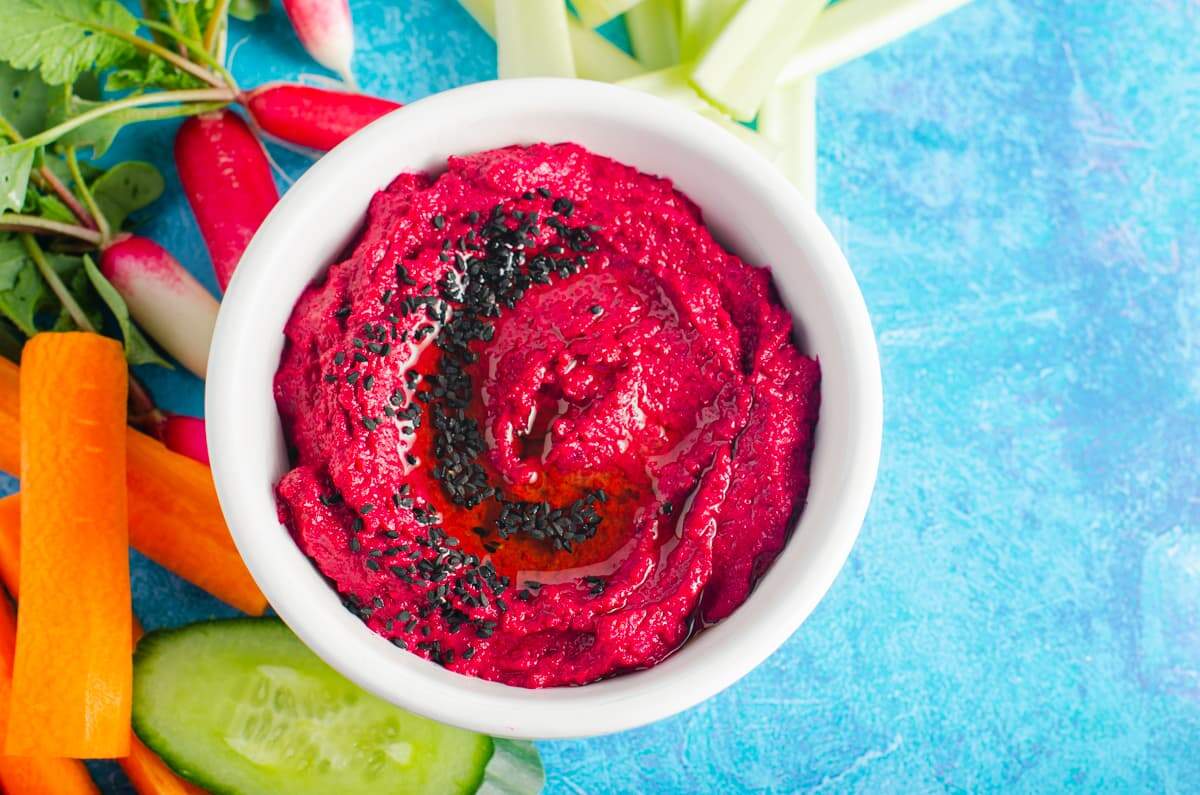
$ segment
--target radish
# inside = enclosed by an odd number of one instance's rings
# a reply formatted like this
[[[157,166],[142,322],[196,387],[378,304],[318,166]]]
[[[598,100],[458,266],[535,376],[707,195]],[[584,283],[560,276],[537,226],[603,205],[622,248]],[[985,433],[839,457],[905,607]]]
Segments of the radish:
[[[242,96],[241,101],[255,123],[263,132],[286,142],[322,151],[331,149],[347,137],[376,119],[401,106],[399,103],[363,94],[316,88],[297,84],[271,83],[259,87]]]
[[[226,109],[190,118],[180,127],[175,143],[175,159],[181,183],[208,249],[220,289],[225,290],[246,247],[263,220],[278,201],[278,193],[266,154],[260,142],[243,119],[232,111]]]
[[[218,310],[217,301],[170,253],[153,241],[143,237],[130,236],[119,239],[103,251],[100,261],[101,271],[123,297],[134,319],[169,353],[190,371],[201,378],[205,377],[209,349]]]
[[[187,456],[206,465],[210,464],[205,431],[205,423],[203,419],[180,415],[170,415],[163,424],[163,441],[167,448],[174,452]]]
[[[349,86],[355,86],[351,65],[354,51],[354,30],[348,0],[282,0],[284,9],[300,41],[309,54],[320,64],[342,76]]]

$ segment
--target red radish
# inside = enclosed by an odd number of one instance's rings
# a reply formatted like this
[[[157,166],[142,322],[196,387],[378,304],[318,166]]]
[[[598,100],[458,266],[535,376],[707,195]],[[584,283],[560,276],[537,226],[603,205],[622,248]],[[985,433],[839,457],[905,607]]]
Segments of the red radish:
[[[283,7],[300,41],[309,54],[320,64],[342,76],[346,83],[353,86],[354,82],[351,66],[354,50],[354,30],[348,0],[283,0]]]
[[[118,240],[103,251],[100,262],[101,271],[124,298],[134,319],[169,353],[189,370],[201,378],[205,377],[209,349],[218,310],[217,301],[170,253],[153,241],[144,237],[130,236]]]
[[[273,83],[260,86],[242,97],[242,102],[259,128],[266,133],[289,143],[323,151],[331,149],[347,137],[376,119],[402,106],[398,103],[364,94],[316,88],[297,84]]]
[[[181,454],[207,465],[210,464],[205,432],[205,423],[203,419],[180,415],[171,415],[165,420],[163,428],[163,441],[167,448],[174,452]]]
[[[277,202],[279,196],[264,149],[245,121],[235,113],[226,109],[190,118],[180,127],[175,142],[175,160],[183,188],[208,248],[219,287],[225,290],[246,247],[263,220]]]

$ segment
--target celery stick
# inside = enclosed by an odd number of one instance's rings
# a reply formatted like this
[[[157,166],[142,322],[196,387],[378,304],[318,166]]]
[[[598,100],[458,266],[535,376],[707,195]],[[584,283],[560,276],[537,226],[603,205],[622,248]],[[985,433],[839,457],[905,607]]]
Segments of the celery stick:
[[[495,11],[495,0],[458,0],[460,4],[487,33],[494,38],[496,34]]]
[[[652,70],[662,69],[680,62],[679,15],[678,0],[644,0],[626,12],[625,22],[635,55],[641,64]]]
[[[746,0],[698,61],[692,75],[696,87],[711,101],[738,121],[748,121],[754,118],[763,100],[826,4],[826,0]]]
[[[817,184],[816,77],[809,77],[784,85],[778,85],[769,93],[758,116],[757,126],[761,135],[781,149],[776,165],[814,206],[817,198]]]
[[[496,38],[498,54],[498,72],[500,79],[543,76],[554,77],[575,77],[575,70],[567,23],[567,12],[562,0],[501,0],[495,7]]]
[[[640,0],[573,0],[573,5],[580,20],[587,28],[596,28],[628,10],[637,4]]]
[[[717,36],[733,15],[741,4],[742,0],[680,0],[680,60],[689,61],[698,58]]]
[[[582,78],[607,82],[614,82],[641,74],[644,70],[636,61],[601,35],[585,27],[572,16],[568,16],[567,25],[577,75]],[[490,36],[496,37],[495,5],[494,0],[459,0],[460,4]],[[507,4],[516,4],[525,0],[500,0]]]
[[[780,149],[764,137],[747,127],[735,121],[715,108],[709,106],[698,112],[698,115],[715,122],[751,146],[772,163],[776,163],[780,156]]]
[[[785,82],[832,69],[890,43],[964,5],[969,0],[842,0],[821,13],[779,78]]]
[[[691,64],[680,64],[621,81],[617,84],[658,96],[693,111],[704,111],[712,107],[692,86],[689,79]]]
[[[568,18],[568,31],[573,52],[578,76],[585,79],[607,82],[614,82],[633,77],[645,71],[639,63],[599,33],[586,27],[573,17]]]

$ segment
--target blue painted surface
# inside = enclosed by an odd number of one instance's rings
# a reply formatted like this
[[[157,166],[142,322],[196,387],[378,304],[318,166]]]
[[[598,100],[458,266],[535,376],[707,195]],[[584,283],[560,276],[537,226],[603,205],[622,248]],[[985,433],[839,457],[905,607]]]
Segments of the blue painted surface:
[[[886,394],[885,444],[878,488],[861,539],[828,597],[783,649],[734,688],[681,716],[607,739],[541,744],[553,793],[595,792],[1197,790],[1200,786],[1200,366],[1200,1],[1088,2],[978,0],[929,28],[820,79],[820,209],[854,266],[879,334]],[[366,89],[404,101],[494,75],[493,45],[450,0],[354,3],[360,49],[356,71]],[[145,228],[211,284],[208,263],[170,167],[171,123],[124,134],[118,156],[148,156],[166,172],[172,188]],[[247,85],[314,71],[279,14],[235,30],[234,73]],[[133,567],[137,608],[151,628],[229,612],[218,603],[139,558]],[[184,374],[146,373],[161,404],[198,414],[202,386]],[[304,159],[273,148],[288,173],[301,173]],[[114,768],[100,774],[114,793],[125,787]]]

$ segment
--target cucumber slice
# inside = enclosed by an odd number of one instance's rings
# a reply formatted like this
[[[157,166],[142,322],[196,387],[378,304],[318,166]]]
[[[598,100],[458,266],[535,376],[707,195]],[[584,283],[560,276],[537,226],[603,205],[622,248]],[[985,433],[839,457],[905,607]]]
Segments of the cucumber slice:
[[[476,793],[487,781],[496,795],[526,795],[540,791],[544,775],[535,749],[528,743],[512,743],[440,724],[402,710],[361,690],[323,663],[277,619],[242,618],[207,622],[149,634],[142,639],[135,654],[133,725],[138,736],[180,774],[214,793],[237,795],[355,795],[362,793]]]

